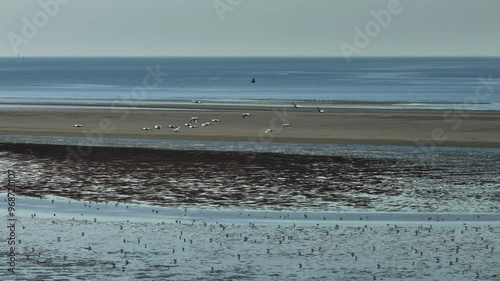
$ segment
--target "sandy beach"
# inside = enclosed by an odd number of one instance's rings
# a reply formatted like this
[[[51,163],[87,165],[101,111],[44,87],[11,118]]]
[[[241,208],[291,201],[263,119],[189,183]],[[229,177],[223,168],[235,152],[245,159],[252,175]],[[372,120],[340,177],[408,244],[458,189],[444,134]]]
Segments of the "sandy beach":
[[[341,143],[446,146],[500,147],[500,112],[494,111],[413,110],[351,109],[324,109],[326,113],[320,113],[314,108],[273,107],[267,106],[183,105],[169,104],[167,110],[159,108],[139,109],[118,108],[110,109],[85,109],[5,108],[0,110],[0,134],[9,135],[64,136],[102,138],[145,138],[193,140],[269,141],[284,142]],[[197,129],[184,126],[191,117],[198,117]],[[180,133],[171,132],[167,125],[181,126]],[[154,125],[163,125],[162,130],[155,130]],[[284,123],[292,124],[290,128],[281,128]],[[243,118],[240,114],[249,112],[251,116]],[[275,133],[263,133],[268,128],[273,129]],[[73,124],[83,124],[83,128],[74,128]],[[206,122],[211,122],[213,125],[201,127]],[[217,124],[211,119],[221,119]],[[141,130],[145,127],[152,129],[148,131]]]

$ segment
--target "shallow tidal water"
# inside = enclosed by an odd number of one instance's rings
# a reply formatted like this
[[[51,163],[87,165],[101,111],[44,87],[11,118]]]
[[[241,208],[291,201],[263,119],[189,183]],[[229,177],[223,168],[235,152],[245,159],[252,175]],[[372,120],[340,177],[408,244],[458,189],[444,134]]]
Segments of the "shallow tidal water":
[[[498,280],[500,273],[496,263],[500,258],[500,219],[493,214],[441,214],[310,212],[274,211],[181,209],[128,204],[84,202],[52,197],[45,199],[17,197],[17,247],[16,274],[8,275],[9,280],[106,280],[115,279],[123,280]],[[1,247],[0,254],[7,254],[6,247]],[[5,194],[0,194],[0,200],[5,201]]]

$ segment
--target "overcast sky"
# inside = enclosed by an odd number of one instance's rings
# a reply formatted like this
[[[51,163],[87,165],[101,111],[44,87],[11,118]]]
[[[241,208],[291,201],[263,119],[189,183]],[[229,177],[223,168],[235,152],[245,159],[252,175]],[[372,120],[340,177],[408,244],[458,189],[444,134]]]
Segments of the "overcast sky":
[[[59,11],[29,39],[23,35],[23,17],[33,23],[33,16],[44,13],[38,2],[49,2],[57,0],[2,0],[0,14],[0,56],[13,56],[17,55],[10,41],[16,42],[23,55],[36,56],[236,56],[343,56],[340,44],[344,42],[354,47],[355,27],[363,28],[374,18],[369,12],[385,9],[391,0],[63,0],[70,2],[59,7]],[[400,0],[402,12],[393,15],[390,23],[381,29],[368,45],[358,49],[357,55],[365,56],[412,55],[421,56],[448,55],[465,56],[485,55],[500,56],[500,0]],[[230,10],[217,12],[214,3],[239,3]]]

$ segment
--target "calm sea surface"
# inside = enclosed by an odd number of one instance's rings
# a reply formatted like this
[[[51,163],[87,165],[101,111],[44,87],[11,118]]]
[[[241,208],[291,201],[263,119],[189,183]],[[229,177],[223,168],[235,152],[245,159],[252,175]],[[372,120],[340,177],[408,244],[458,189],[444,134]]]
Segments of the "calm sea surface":
[[[161,73],[168,73],[156,87],[148,89],[147,93],[141,100],[214,99],[248,100],[257,99],[288,99],[299,100],[310,99],[333,100],[375,101],[432,102],[445,102],[462,103],[466,97],[473,95],[477,86],[481,83],[479,77],[491,77],[498,82],[500,77],[500,58],[366,58],[354,60],[348,63],[342,58],[27,58],[23,61],[17,58],[0,58],[0,101],[6,102],[55,100],[60,101],[67,101],[71,99],[114,99],[130,95],[133,88],[142,86],[144,77],[148,75],[147,67],[154,69],[158,66]],[[500,95],[491,94],[479,102],[493,104],[500,103]],[[255,84],[249,83],[253,77],[257,80]],[[155,80],[150,80],[149,84],[154,84]]]

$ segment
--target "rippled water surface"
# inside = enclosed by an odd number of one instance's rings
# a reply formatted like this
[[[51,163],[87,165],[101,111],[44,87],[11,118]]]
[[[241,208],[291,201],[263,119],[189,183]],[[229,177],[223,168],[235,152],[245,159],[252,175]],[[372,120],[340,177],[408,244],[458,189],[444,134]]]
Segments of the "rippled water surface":
[[[128,140],[125,146],[142,146],[145,148],[103,147],[93,147],[88,155],[74,158],[68,151],[78,151],[81,147],[60,145],[54,146],[27,144],[0,144],[0,166],[18,171],[18,194],[33,196],[56,195],[75,199],[138,202],[166,206],[186,206],[258,209],[274,209],[332,211],[344,210],[443,212],[498,212],[500,208],[500,149],[438,148],[428,151],[408,147],[293,144],[242,144],[218,142],[173,142]],[[124,146],[118,139],[102,145]],[[60,142],[77,143],[77,139],[61,139]]]

